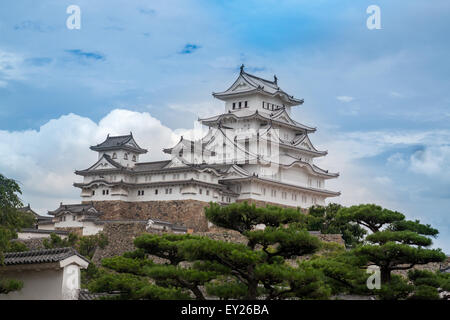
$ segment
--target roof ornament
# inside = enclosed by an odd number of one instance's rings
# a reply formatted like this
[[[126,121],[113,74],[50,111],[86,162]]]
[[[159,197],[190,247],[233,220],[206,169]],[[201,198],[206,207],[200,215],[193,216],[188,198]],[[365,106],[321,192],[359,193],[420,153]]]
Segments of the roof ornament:
[[[240,68],[240,73],[242,74],[244,71],[244,64],[242,64]]]
[[[278,79],[276,75],[274,75],[274,83],[277,84]]]

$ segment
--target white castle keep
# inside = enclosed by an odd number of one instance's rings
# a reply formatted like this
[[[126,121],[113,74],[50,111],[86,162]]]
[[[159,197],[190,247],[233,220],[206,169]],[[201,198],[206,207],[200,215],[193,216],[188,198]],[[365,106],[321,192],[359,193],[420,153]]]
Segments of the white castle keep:
[[[317,167],[314,163],[314,158],[325,156],[328,152],[316,150],[308,136],[317,130],[291,119],[291,108],[303,104],[303,100],[296,99],[279,88],[276,76],[272,82],[247,73],[242,65],[239,76],[227,91],[212,94],[214,97],[225,102],[225,113],[216,116],[198,120],[209,129],[203,138],[193,141],[183,138],[173,147],[163,150],[171,155],[171,160],[151,162],[140,162],[138,157],[148,151],[139,146],[132,134],[121,136],[108,136],[105,141],[90,148],[98,153],[98,161],[87,169],[75,172],[84,177],[84,181],[73,185],[80,188],[83,202],[92,201],[111,201],[118,200],[130,202],[150,201],[193,200],[226,204],[238,201],[260,201],[267,203],[306,208],[316,204],[323,205],[327,197],[340,196],[339,192],[332,191],[325,189],[325,181],[340,175]]]

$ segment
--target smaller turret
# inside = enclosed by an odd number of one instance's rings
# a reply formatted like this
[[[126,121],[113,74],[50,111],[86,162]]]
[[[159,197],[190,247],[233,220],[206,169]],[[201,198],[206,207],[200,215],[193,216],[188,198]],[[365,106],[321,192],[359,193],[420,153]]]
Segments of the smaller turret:
[[[105,154],[109,156],[113,160],[119,163],[124,166],[129,167],[133,167],[135,163],[139,162],[139,155],[147,153],[147,150],[140,148],[134,139],[131,131],[130,134],[122,136],[112,136],[108,135],[105,141],[95,146],[91,146],[90,149],[99,153],[99,159]]]

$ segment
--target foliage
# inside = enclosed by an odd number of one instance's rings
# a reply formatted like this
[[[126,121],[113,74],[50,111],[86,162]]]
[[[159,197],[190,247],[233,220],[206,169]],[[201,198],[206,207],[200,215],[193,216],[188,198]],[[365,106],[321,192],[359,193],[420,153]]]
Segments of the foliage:
[[[15,291],[19,290],[23,287],[23,283],[20,281],[12,279],[6,279],[0,278],[0,294],[6,294],[12,291]]]
[[[414,289],[414,286],[408,283],[402,276],[398,275],[392,275],[390,281],[381,285],[381,288],[377,292],[378,297],[383,300],[399,300],[407,298]]]
[[[425,270],[410,270],[408,273],[408,277],[411,282],[416,286],[414,292],[408,299],[432,300],[439,299],[442,294],[442,299],[446,299],[450,298],[449,294],[450,290],[450,274],[446,273],[442,273],[439,271],[433,272]]]
[[[3,263],[3,253],[6,252],[27,250],[26,246],[17,242],[10,241],[18,237],[16,231],[22,228],[33,226],[34,218],[31,214],[18,210],[22,205],[18,195],[22,193],[17,182],[11,179],[9,179],[0,174],[0,267]],[[7,293],[11,291],[19,290],[22,286],[22,282],[12,279],[6,279],[0,278],[0,293]]]
[[[83,236],[79,238],[76,244],[76,248],[79,253],[91,260],[97,248],[102,248],[102,249],[108,244],[108,240],[105,234],[101,233],[99,234],[87,236]]]
[[[74,247],[75,243],[79,240],[79,237],[74,233],[69,233],[69,235],[64,239],[56,234],[51,232],[49,240],[48,238],[47,238],[43,240],[43,246],[47,249],[59,248],[70,247]]]
[[[338,219],[351,223],[356,223],[369,229],[372,233],[365,238],[366,243],[356,248],[353,252],[357,255],[366,259],[368,264],[373,263],[380,267],[382,286],[389,284],[393,289],[386,293],[382,292],[383,297],[398,297],[403,295],[391,294],[399,287],[404,288],[403,284],[396,280],[392,284],[391,272],[394,270],[406,270],[411,268],[416,265],[443,261],[446,256],[440,249],[427,249],[433,242],[426,236],[436,236],[439,232],[430,226],[421,224],[418,220],[414,221],[410,221],[406,220],[404,215],[396,211],[389,210],[373,204],[365,204],[363,205],[353,206],[346,208],[341,208],[338,212]]]
[[[429,236],[437,236],[437,230],[428,225],[423,225],[418,221],[408,221],[403,214],[370,204],[345,208],[335,204],[324,207],[312,207],[308,216],[298,210],[269,206],[259,208],[244,202],[222,206],[212,203],[205,210],[206,218],[217,226],[234,230],[246,239],[245,243],[228,242],[186,234],[143,234],[134,240],[136,250],[123,255],[102,260],[102,267],[96,271],[88,286],[92,292],[120,293],[122,299],[169,299],[192,298],[200,300],[210,298],[227,299],[326,299],[339,294],[356,294],[363,295],[374,294],[366,286],[367,275],[366,267],[372,263],[380,266],[382,277],[382,288],[376,292],[379,298],[386,300],[429,297],[436,298],[443,288],[449,286],[449,280],[444,276],[434,276],[412,273],[408,279],[390,273],[394,270],[401,270],[419,264],[442,260],[445,255],[438,249],[428,249],[432,242]],[[306,230],[318,230],[324,233],[345,233],[348,250],[337,244],[323,243]]]
[[[108,244],[107,236],[101,233],[96,235],[85,236],[81,236],[81,237],[74,233],[69,233],[68,237],[64,239],[55,233],[50,233],[50,239],[44,239],[43,242],[44,247],[48,249],[56,248],[71,247],[75,248],[80,254],[88,258],[88,259],[92,259],[95,251],[98,247],[103,248]]]
[[[283,299],[287,298],[306,299],[323,299],[329,297],[331,290],[324,282],[323,274],[308,265],[294,267],[288,263],[288,259],[315,253],[321,246],[320,241],[295,225],[302,221],[305,215],[298,210],[275,207],[257,208],[246,203],[237,203],[224,207],[211,203],[210,207],[205,210],[207,218],[216,225],[237,231],[247,238],[247,244],[243,244],[221,241],[199,236],[168,234],[159,235],[153,234],[144,234],[135,239],[134,244],[138,250],[120,257],[109,258],[102,261],[102,266],[108,270],[91,283],[91,289],[105,292],[124,291],[127,298],[143,298],[142,294],[137,294],[146,290],[154,292],[156,286],[171,290],[173,296],[163,296],[169,298],[174,298],[187,295],[200,300],[213,296],[222,299],[254,299],[261,297],[268,299]],[[166,264],[157,264],[148,259],[148,254],[165,260]],[[259,224],[267,225],[263,231],[254,229]],[[127,281],[135,287],[131,290],[123,281]],[[130,294],[134,289],[137,295]]]
[[[338,204],[332,203],[325,206],[313,206],[309,209],[305,219],[305,223],[307,230],[314,231],[319,231],[323,234],[341,234],[344,241],[347,247],[354,247],[362,242],[363,238],[366,233],[366,230],[356,223],[349,223],[344,219],[340,219],[338,213],[342,206]]]

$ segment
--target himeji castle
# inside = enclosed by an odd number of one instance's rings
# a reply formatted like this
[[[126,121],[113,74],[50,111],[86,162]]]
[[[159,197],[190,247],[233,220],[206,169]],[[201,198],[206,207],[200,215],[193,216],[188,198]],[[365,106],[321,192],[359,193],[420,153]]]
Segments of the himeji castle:
[[[76,171],[77,175],[83,176],[83,182],[73,184],[80,189],[83,202],[119,201],[130,202],[143,202],[181,200],[194,200],[207,203],[211,201],[226,204],[238,201],[244,201],[306,208],[316,204],[323,205],[328,197],[339,196],[339,192],[328,190],[325,185],[326,180],[338,177],[338,173],[333,173],[314,165],[315,158],[327,155],[326,151],[317,150],[311,142],[309,135],[317,129],[291,119],[292,108],[302,105],[304,101],[286,93],[278,85],[278,79],[268,80],[249,74],[241,66],[239,76],[226,91],[213,93],[214,97],[225,102],[224,113],[199,120],[207,131],[203,138],[190,140],[182,137],[176,145],[162,151],[170,155],[170,160],[151,162],[140,162],[140,156],[148,151],[138,145],[146,141],[136,141],[132,133],[121,136],[109,136],[100,144],[91,146],[91,150],[98,152],[98,161],[89,168]]]

